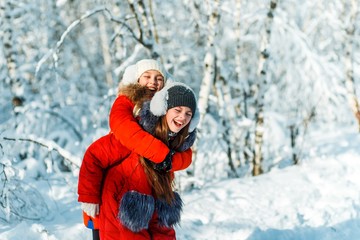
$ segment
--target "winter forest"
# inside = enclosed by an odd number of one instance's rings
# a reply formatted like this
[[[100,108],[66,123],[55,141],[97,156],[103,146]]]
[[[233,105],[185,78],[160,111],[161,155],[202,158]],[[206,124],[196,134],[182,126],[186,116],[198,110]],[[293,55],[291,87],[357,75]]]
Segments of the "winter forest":
[[[109,131],[108,119],[110,107],[116,97],[118,84],[126,67],[143,58],[152,58],[160,60],[174,79],[189,84],[197,95],[201,118],[191,167],[177,175],[177,187],[184,193],[226,180],[257,178],[277,169],[281,172],[292,166],[301,164],[308,154],[304,146],[310,141],[313,131],[321,132],[324,137],[335,129],[346,126],[358,134],[360,127],[359,85],[360,69],[360,0],[308,0],[300,2],[296,0],[181,0],[177,1],[135,0],[2,0],[0,4],[0,224],[0,233],[18,225],[23,221],[41,221],[53,217],[53,211],[61,211],[61,205],[72,204],[80,212],[76,197],[78,171],[86,148],[95,140]],[[81,216],[72,222],[81,225]],[[47,230],[37,229],[44,234]]]

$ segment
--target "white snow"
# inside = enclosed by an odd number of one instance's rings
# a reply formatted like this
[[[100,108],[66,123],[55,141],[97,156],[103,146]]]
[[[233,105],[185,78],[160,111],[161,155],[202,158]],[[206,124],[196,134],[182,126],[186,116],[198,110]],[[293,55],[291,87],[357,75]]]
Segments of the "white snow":
[[[256,177],[251,177],[225,180],[210,184],[205,184],[197,189],[181,192],[182,197],[185,204],[182,217],[181,225],[176,227],[177,238],[181,240],[200,239],[223,239],[256,240],[272,239],[281,240],[312,240],[357,239],[360,235],[360,149],[360,135],[352,129],[342,129],[335,132],[325,134],[321,132],[311,137],[312,141],[307,143],[306,149],[308,156],[298,165],[280,169],[274,169],[270,172]],[[58,177],[28,182],[40,192],[48,205],[49,213],[40,220],[25,220],[11,224],[2,221],[0,227],[0,240],[28,239],[30,240],[49,239],[53,240],[58,239],[91,239],[91,231],[83,227],[81,212],[76,193],[77,181],[77,175],[70,175],[65,178]]]

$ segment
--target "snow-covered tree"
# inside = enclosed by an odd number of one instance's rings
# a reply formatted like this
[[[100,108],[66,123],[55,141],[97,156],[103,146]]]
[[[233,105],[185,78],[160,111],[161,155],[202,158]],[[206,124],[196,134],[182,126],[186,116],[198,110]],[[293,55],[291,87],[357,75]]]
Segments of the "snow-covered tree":
[[[125,68],[140,59],[152,57],[160,59],[175,79],[189,84],[198,96],[200,111],[202,115],[194,157],[192,176],[187,175],[181,180],[190,186],[222,178],[251,176],[254,165],[254,175],[267,172],[277,166],[284,166],[300,162],[305,154],[302,148],[312,130],[336,124],[358,125],[356,117],[359,110],[357,105],[359,88],[358,80],[360,73],[358,1],[337,1],[333,0],[303,1],[301,5],[297,0],[284,1],[236,0],[223,1],[213,0],[204,1],[198,0],[169,1],[151,0],[74,1],[66,0],[48,1],[28,0],[20,1],[6,0],[0,2],[0,146],[0,163],[5,164],[7,169],[14,169],[14,174],[10,179],[57,174],[76,173],[78,165],[87,146],[98,137],[108,132],[108,116],[111,105],[115,98],[117,85]],[[34,161],[44,169],[32,175],[28,169]]]

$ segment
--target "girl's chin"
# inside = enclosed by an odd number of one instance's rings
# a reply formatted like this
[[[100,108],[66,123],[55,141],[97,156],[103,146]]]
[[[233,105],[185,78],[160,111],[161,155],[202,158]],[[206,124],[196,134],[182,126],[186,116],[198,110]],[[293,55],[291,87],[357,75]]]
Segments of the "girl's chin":
[[[178,130],[180,129],[171,129],[170,128],[171,132],[176,133],[177,133],[182,129]]]
[[[183,128],[174,127],[176,126],[172,126],[170,127],[169,127],[172,132],[177,133]]]

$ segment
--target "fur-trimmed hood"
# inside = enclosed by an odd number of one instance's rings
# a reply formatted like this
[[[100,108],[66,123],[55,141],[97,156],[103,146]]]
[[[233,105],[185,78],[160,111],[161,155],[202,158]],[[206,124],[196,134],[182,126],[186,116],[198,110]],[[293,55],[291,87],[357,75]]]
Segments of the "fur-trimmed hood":
[[[134,105],[139,107],[140,108],[145,101],[150,101],[153,96],[154,96],[155,92],[151,90],[150,90],[145,86],[141,86],[140,84],[136,83],[135,84],[131,84],[125,85],[120,87],[118,91],[118,95],[124,95],[130,99],[134,104]]]

